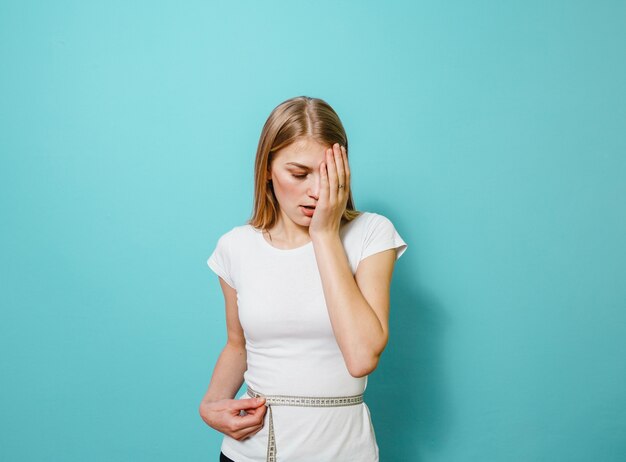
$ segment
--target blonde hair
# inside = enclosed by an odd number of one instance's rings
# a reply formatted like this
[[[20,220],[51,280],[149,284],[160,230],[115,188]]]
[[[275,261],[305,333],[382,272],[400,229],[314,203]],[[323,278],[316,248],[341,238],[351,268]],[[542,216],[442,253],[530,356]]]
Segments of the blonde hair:
[[[258,229],[267,230],[274,226],[278,218],[279,205],[275,196],[271,182],[268,182],[268,172],[272,153],[288,146],[299,139],[305,137],[309,137],[321,144],[331,146],[336,142],[344,146],[348,155],[348,142],[345,130],[338,116],[329,104],[320,99],[303,96],[299,96],[285,101],[277,106],[268,117],[262,130],[257,149],[255,164],[255,171],[254,206],[252,216],[247,223]],[[350,221],[361,214],[355,209],[351,191],[341,220]]]

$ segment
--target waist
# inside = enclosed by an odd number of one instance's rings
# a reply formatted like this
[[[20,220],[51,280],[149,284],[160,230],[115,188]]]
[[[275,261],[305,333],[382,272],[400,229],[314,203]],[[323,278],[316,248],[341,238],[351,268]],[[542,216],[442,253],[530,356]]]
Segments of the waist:
[[[253,398],[265,398],[266,405],[283,406],[312,407],[336,407],[356,405],[363,403],[363,393],[346,396],[336,396],[332,397],[320,396],[305,396],[283,395],[266,395],[254,390],[248,384],[246,393]]]
[[[280,438],[275,435],[272,411],[272,407],[277,406],[318,407],[337,407],[358,405],[363,403],[363,393],[359,394],[347,396],[336,396],[332,397],[314,396],[274,395],[266,395],[254,390],[248,384],[246,393],[252,398],[265,398],[265,404],[268,409],[266,415],[268,422],[268,438],[266,458],[266,462],[276,462],[277,452],[277,448]]]

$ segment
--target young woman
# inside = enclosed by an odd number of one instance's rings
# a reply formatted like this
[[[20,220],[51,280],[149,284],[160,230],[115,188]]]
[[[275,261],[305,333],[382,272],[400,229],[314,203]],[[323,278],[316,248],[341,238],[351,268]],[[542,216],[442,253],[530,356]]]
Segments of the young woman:
[[[272,111],[262,130],[255,161],[255,202],[251,220],[221,235],[207,265],[218,275],[225,302],[228,341],[219,357],[199,411],[205,423],[224,434],[221,461],[247,462],[278,461],[299,462],[378,461],[378,450],[368,408],[362,400],[368,374],[375,369],[388,340],[389,293],[394,263],[408,247],[389,220],[380,214],[356,211],[351,195],[347,137],[341,121],[333,109],[323,100],[303,96],[284,101]],[[234,399],[245,380],[246,394]]]

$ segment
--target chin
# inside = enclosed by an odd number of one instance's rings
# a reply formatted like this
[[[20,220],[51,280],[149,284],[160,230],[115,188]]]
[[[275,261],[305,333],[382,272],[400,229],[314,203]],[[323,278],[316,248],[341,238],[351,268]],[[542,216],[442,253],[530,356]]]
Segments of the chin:
[[[311,218],[307,217],[305,217],[300,221],[301,226],[308,227],[310,226]]]

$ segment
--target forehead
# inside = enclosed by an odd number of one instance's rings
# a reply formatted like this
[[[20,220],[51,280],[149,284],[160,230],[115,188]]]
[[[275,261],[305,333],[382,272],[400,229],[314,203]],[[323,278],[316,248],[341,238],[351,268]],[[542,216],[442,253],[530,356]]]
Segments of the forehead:
[[[298,140],[287,146],[277,151],[275,154],[274,160],[278,160],[282,163],[283,162],[297,161],[303,163],[321,162],[324,158],[325,152],[327,146],[321,144],[315,140],[310,138],[304,138]]]

